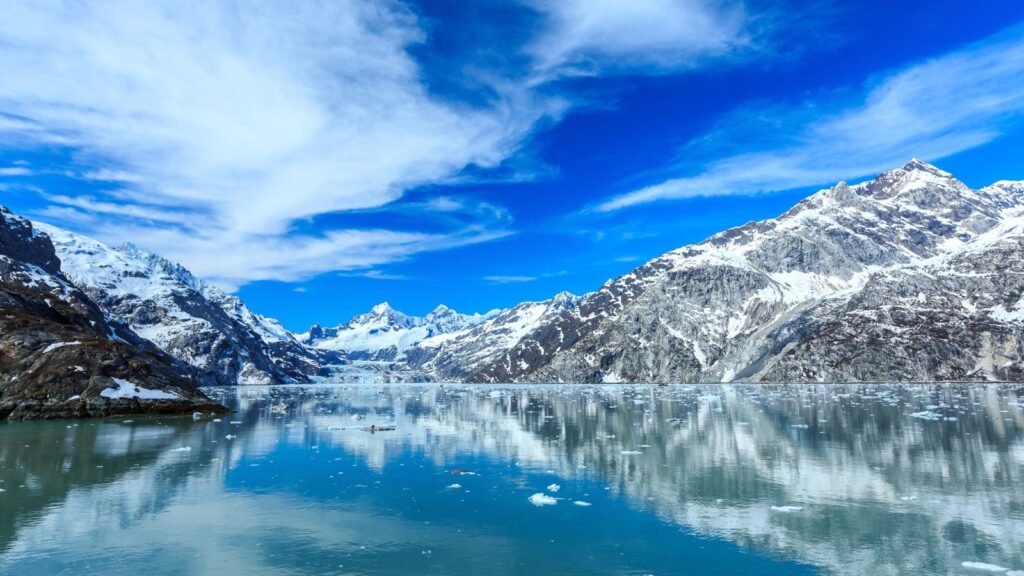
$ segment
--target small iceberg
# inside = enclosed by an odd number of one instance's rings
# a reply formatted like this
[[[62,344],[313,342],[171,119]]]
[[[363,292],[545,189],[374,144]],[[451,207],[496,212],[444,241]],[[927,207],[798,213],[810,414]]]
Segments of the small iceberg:
[[[232,440],[236,438],[236,436],[234,435],[229,434],[225,436],[225,439],[230,440]]]
[[[592,504],[588,502],[578,500],[573,502],[574,506],[587,507],[592,506]]]
[[[447,486],[446,488],[449,489],[459,489],[463,487],[461,485],[457,483],[453,483],[453,484]]]
[[[640,451],[625,450],[620,452],[623,455],[639,455],[643,453]]]
[[[786,506],[771,506],[772,511],[785,513],[798,512],[803,510],[803,506],[784,505]]]
[[[543,493],[535,493],[528,498],[528,501],[535,506],[539,507],[557,504],[557,500],[554,498]]]
[[[553,483],[546,487],[546,489],[550,492],[555,493],[559,491],[561,487],[557,484]]]
[[[968,561],[965,561],[960,564],[964,568],[982,572],[997,573],[1005,573],[1009,571],[1009,569],[1004,567],[988,563]]]
[[[170,451],[172,452],[191,452],[192,448],[189,446],[183,446],[181,447],[175,448]]]

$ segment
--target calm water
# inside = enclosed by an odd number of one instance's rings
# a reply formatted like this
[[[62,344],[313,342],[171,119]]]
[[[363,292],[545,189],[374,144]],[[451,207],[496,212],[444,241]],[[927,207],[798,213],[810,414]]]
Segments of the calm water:
[[[961,564],[974,561],[1024,571],[1024,388],[1004,386],[588,387],[309,386],[226,389],[211,392],[238,411],[215,422],[212,417],[0,424],[0,574],[14,574],[581,574],[983,574]],[[395,427],[395,431],[366,432],[370,425]]]

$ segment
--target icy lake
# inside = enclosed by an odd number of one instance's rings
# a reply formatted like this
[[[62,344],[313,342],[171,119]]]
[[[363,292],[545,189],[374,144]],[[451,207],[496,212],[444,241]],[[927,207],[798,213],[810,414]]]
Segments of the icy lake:
[[[825,386],[322,386],[218,388],[208,392],[237,411],[223,416],[0,423],[0,574],[220,574],[485,574],[1008,574],[1024,569],[1024,387],[1003,385]]]

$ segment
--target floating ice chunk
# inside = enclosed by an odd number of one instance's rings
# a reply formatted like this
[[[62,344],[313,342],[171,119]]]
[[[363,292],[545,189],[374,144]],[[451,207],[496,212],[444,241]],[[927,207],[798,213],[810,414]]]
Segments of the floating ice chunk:
[[[229,424],[235,425],[239,425],[243,423],[240,421],[229,421]]]
[[[216,418],[212,420],[214,421],[212,422],[218,423],[222,422],[222,419]]]
[[[554,498],[543,493],[535,493],[528,498],[529,502],[535,506],[542,507],[542,506],[553,505],[557,504],[557,500]]]
[[[798,512],[803,510],[803,506],[796,506],[786,505],[784,506],[771,506],[771,510],[773,511],[785,513]]]
[[[942,416],[941,415],[930,410],[919,412],[911,414],[911,417],[925,420],[934,421],[941,420]]]
[[[181,447],[175,448],[170,451],[174,452],[191,452],[192,448],[189,446],[183,446]]]
[[[547,490],[550,492],[555,493],[559,491],[561,487],[557,484],[555,484],[554,483],[547,486]]]
[[[591,503],[583,501],[577,500],[572,503],[576,506],[584,507],[588,507],[592,505]]]
[[[806,424],[793,424],[792,427],[795,428],[803,429],[807,429],[810,427]]]
[[[106,388],[100,392],[100,396],[113,399],[130,398],[137,398],[143,400],[158,400],[169,399],[173,400],[180,399],[180,396],[175,393],[148,389],[138,386],[129,381],[117,378],[112,378],[117,388]]]
[[[625,450],[620,452],[623,455],[637,455],[642,454],[642,451],[637,451]]]
[[[978,571],[994,573],[1004,573],[1008,572],[1008,568],[992,564],[969,561],[965,561],[961,563],[962,567]]]
[[[225,436],[225,439],[232,440],[236,438],[237,436],[229,434]]]
[[[81,399],[81,396],[79,395],[75,395],[68,398],[68,401],[79,400]]]
[[[446,488],[451,489],[458,489],[463,487],[461,485],[457,483],[453,483],[453,484],[447,486]]]
[[[193,412],[192,417],[194,421],[199,421],[202,417],[202,413],[200,412]]]

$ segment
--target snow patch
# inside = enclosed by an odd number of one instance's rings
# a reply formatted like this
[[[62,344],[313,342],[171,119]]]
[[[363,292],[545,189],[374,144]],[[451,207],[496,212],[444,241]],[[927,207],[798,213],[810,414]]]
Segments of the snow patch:
[[[100,396],[112,399],[135,398],[143,400],[177,400],[182,398],[177,394],[160,390],[146,389],[126,380],[116,378],[112,379],[118,388],[107,388],[100,392]]]

